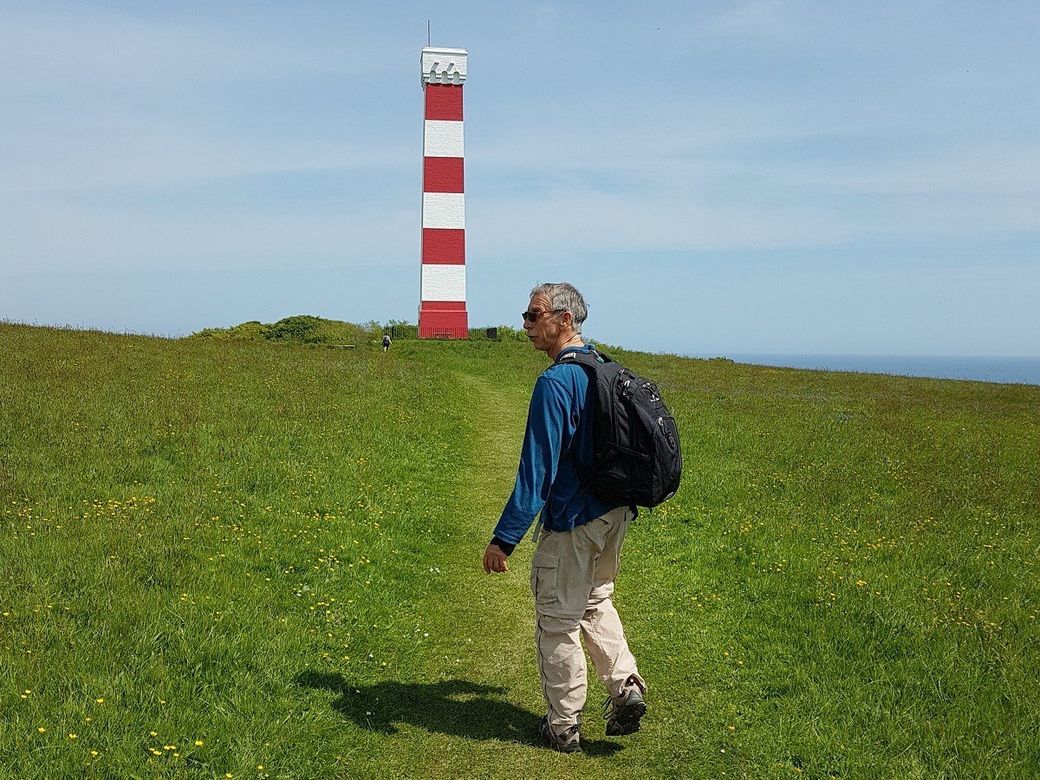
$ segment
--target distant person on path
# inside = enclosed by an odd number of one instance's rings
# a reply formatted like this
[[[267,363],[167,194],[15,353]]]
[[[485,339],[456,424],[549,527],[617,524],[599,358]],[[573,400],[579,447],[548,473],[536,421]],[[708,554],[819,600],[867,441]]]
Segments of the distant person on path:
[[[536,642],[541,682],[548,712],[539,724],[539,733],[556,751],[579,752],[581,714],[586,698],[586,662],[579,637],[583,637],[597,674],[610,693],[605,710],[607,735],[614,736],[636,732],[645,710],[646,683],[640,675],[612,600],[626,528],[635,515],[632,507],[606,505],[581,487],[576,464],[591,462],[593,422],[585,407],[590,377],[581,365],[555,362],[535,381],[515,486],[482,559],[486,573],[508,571],[507,558],[526,533],[539,511],[541,515],[534,537],[537,545],[532,562],[531,586],[535,602]],[[581,326],[587,315],[586,302],[570,283],[541,284],[532,291],[523,326],[531,344],[554,360],[570,351],[590,351],[581,338]]]
[[[384,352],[388,351],[388,350],[392,343],[390,336],[388,334],[384,334],[382,338],[382,347]]]

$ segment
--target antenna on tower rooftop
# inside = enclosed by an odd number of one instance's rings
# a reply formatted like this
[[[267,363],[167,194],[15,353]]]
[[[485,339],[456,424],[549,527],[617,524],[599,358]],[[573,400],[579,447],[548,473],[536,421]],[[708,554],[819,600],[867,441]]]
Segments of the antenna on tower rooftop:
[[[431,38],[430,25],[430,21],[428,18],[427,22],[428,32],[428,47],[432,46]]]

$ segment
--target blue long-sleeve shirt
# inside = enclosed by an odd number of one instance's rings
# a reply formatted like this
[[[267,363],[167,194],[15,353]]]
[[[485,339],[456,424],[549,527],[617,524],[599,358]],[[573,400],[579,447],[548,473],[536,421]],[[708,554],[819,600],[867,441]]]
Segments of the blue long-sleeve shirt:
[[[495,541],[500,542],[507,553],[522,539],[540,511],[542,526],[554,531],[569,531],[600,516],[613,508],[596,498],[582,487],[577,472],[577,462],[590,463],[592,459],[593,419],[587,408],[589,378],[585,368],[567,362],[553,364],[540,375],[533,390],[515,486],[494,531]],[[589,352],[589,346],[566,348],[561,354],[571,351]]]

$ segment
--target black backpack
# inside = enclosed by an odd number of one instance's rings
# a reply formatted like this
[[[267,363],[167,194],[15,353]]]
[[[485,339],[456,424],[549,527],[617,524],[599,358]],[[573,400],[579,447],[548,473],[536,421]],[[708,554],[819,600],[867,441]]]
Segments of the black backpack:
[[[565,352],[556,363],[574,362],[585,367],[590,375],[590,406],[594,411],[593,442],[593,463],[578,465],[578,474],[584,487],[604,502],[615,505],[654,507],[673,496],[679,486],[682,467],[682,456],[677,427],[655,384],[623,367],[604,353],[593,350],[589,352]]]

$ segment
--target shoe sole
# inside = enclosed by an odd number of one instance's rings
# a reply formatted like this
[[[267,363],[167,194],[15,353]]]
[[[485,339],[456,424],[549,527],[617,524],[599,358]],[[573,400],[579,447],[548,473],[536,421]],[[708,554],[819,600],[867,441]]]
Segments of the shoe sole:
[[[639,730],[641,725],[640,721],[645,714],[647,709],[646,705],[644,701],[638,701],[624,707],[616,720],[608,724],[607,733],[608,736],[622,736],[634,733]]]
[[[563,754],[574,754],[583,752],[580,744],[571,746],[559,747],[553,744],[549,744],[552,749]]]

